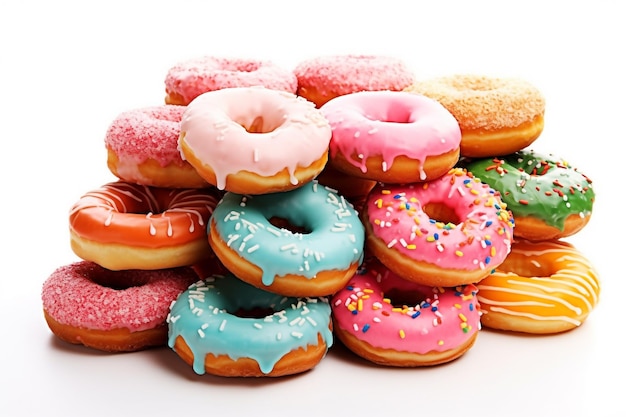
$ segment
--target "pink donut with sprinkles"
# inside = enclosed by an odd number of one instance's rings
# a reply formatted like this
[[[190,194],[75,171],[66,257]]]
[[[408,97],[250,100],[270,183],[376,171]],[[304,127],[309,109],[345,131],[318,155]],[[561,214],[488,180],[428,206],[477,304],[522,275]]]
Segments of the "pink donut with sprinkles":
[[[199,278],[192,268],[188,267],[148,271],[142,270],[111,271],[89,261],[80,261],[56,269],[43,284],[42,297],[44,317],[52,333],[63,341],[109,352],[126,352],[166,345],[168,331],[166,321],[170,305],[177,297]]]
[[[271,61],[254,59],[203,56],[197,58],[186,60],[178,63],[169,69],[165,77],[166,103],[171,104],[187,105],[198,96],[206,92],[228,88],[262,86],[270,89],[284,91],[295,94],[297,90],[297,79],[293,71],[281,67]]]
[[[514,219],[497,192],[461,168],[454,168],[447,174],[433,181],[403,185],[390,185],[378,184],[369,194],[363,210],[363,220],[366,232],[366,247],[388,268],[405,279],[424,285],[450,287],[478,282],[502,263],[510,252],[513,238]]]
[[[347,286],[334,295],[331,302],[334,332],[347,348],[371,362],[386,366],[411,367],[436,365],[457,359],[473,346],[480,328],[480,308],[476,297],[477,289],[473,283],[454,287],[431,287],[407,281],[373,260],[367,263],[367,269],[354,275]]]
[[[361,91],[401,91],[411,85],[415,80],[413,72],[402,60],[390,56],[358,54],[348,54],[344,55],[335,55],[321,56],[302,61],[293,69],[298,83],[297,94],[315,103],[318,108],[335,97]]]
[[[338,170],[352,177],[391,183],[409,183],[430,180],[445,174],[457,163],[460,155],[461,131],[458,123],[451,113],[435,100],[427,97],[405,92],[391,91],[364,91],[336,97],[322,106],[320,110],[329,122],[332,130],[329,159],[332,166]]]
[[[160,105],[131,110],[120,113],[113,121],[108,128],[105,135],[105,144],[107,151],[107,164],[111,172],[121,180],[149,186],[177,188],[199,188],[208,186],[208,184],[189,163],[183,160],[178,149],[178,141],[182,116],[187,106],[171,105]]]

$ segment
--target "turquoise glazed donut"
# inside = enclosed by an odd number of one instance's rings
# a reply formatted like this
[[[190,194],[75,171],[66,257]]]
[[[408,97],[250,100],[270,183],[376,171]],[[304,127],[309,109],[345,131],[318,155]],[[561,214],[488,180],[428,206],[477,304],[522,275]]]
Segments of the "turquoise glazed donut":
[[[213,212],[209,228],[209,241],[215,253],[227,269],[244,281],[269,291],[288,296],[324,296],[332,294],[342,288],[354,273],[363,260],[364,228],[357,213],[351,204],[334,190],[312,181],[294,190],[284,192],[260,195],[243,195],[230,192],[226,193]]]
[[[168,345],[199,374],[208,373],[223,376],[280,376],[304,372],[315,366],[325,355],[333,341],[331,319],[331,309],[327,298],[300,298],[286,297],[259,289],[240,280],[231,274],[223,276],[212,276],[191,285],[185,292],[181,293],[171,307],[167,320],[169,328]]]

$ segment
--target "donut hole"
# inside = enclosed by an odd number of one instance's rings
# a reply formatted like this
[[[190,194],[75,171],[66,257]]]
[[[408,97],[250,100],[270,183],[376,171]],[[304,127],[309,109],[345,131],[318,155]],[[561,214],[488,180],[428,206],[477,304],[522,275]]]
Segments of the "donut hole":
[[[303,226],[294,224],[287,219],[279,217],[273,217],[269,219],[270,224],[280,229],[284,229],[289,231],[294,234],[308,234],[312,231]]]
[[[413,123],[415,120],[414,113],[414,109],[409,108],[402,103],[390,103],[387,109],[383,109],[385,113],[378,113],[374,111],[365,113],[364,117],[373,121],[378,121],[386,123],[397,123],[404,124]]]
[[[119,291],[125,290],[134,287],[139,287],[147,284],[150,279],[149,274],[137,273],[128,273],[131,271],[121,271],[117,273],[105,269],[101,270],[91,271],[88,277],[92,282],[102,287],[108,288]]]
[[[394,308],[414,307],[421,304],[427,297],[419,291],[414,291],[403,289],[391,289],[385,293],[385,298],[389,299]]]
[[[257,134],[269,133],[272,132],[282,125],[282,120],[271,118],[267,118],[260,115],[255,118],[249,123],[242,123],[241,125],[245,128],[248,133]]]
[[[528,277],[545,278],[551,277],[556,272],[550,263],[541,263],[534,260],[530,260],[523,258],[518,258],[514,256],[509,256],[498,268],[499,270],[505,272],[514,274],[520,276]]]
[[[273,309],[269,307],[253,307],[248,309],[240,308],[236,310],[233,314],[234,315],[241,318],[245,318],[258,319],[266,317],[271,315],[275,313]]]
[[[428,217],[432,220],[446,224],[452,224],[456,225],[460,223],[460,218],[457,214],[452,207],[443,203],[439,202],[430,202],[422,206],[422,210],[428,215]]]

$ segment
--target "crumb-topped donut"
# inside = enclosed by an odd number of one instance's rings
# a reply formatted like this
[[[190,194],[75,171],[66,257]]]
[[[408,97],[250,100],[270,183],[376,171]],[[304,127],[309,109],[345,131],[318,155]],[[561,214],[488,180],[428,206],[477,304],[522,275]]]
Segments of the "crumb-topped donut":
[[[332,294],[343,286],[363,260],[364,233],[363,226],[351,204],[333,190],[318,184],[315,180],[289,192],[250,196],[227,192],[217,206],[211,218],[209,233],[209,241],[215,253],[227,269],[243,280],[255,286],[280,294],[291,296],[324,296]]]
[[[178,147],[178,139],[180,135],[180,122],[186,107],[174,105],[162,105],[142,108],[122,112],[116,117],[107,129],[104,141],[107,152],[107,164],[111,172],[122,180],[150,186],[181,188],[196,188],[209,186],[191,165],[182,159]]]
[[[548,334],[561,332],[573,329],[581,325],[599,301],[600,283],[595,269],[589,260],[571,244],[563,241],[550,241],[536,242],[517,240],[512,246],[511,252],[505,261],[491,274],[477,284],[479,291],[479,300],[483,309],[482,323],[486,327],[502,330],[539,334]]]
[[[531,240],[542,240],[557,239],[573,235],[582,229],[590,220],[595,199],[595,193],[590,179],[563,159],[548,155],[539,154],[531,150],[525,150],[504,156],[471,161],[464,163],[465,167],[484,182],[500,192],[502,199],[513,214],[516,222],[515,236]]]
[[[372,362],[383,365],[401,367],[429,366],[452,361],[462,355],[473,346],[480,328],[480,312],[475,285],[471,284],[451,288],[425,286],[405,280],[376,262],[368,262],[366,268],[352,277],[346,287],[334,295],[331,301],[335,334],[351,351]]]
[[[369,194],[362,216],[365,227],[367,247],[384,265],[407,280],[430,286],[453,286],[478,282],[504,261],[509,252],[513,236],[513,217],[501,200],[497,192],[460,168],[455,168],[445,175],[433,181],[404,185],[391,185],[379,184]]]
[[[458,121],[462,132],[461,155],[471,157],[481,157],[501,155],[518,151],[528,146],[538,138],[544,128],[545,98],[537,88],[526,80],[515,78],[504,78],[465,74],[459,74],[418,81],[404,91],[422,94],[437,100],[453,114]]]
[[[151,270],[192,265],[208,257],[210,252],[207,236],[207,225],[211,214],[220,197],[220,193],[213,187],[197,189],[181,189],[144,186],[123,181],[119,181],[106,184],[97,189],[85,193],[72,207],[69,214],[69,225],[72,250],[82,259],[95,262],[110,270],[135,269],[147,269]]]
[[[281,67],[269,60],[207,56],[203,56],[178,62],[168,70],[165,78],[166,104],[187,105],[200,94],[225,88],[260,86],[275,90],[286,91],[295,94],[297,90],[297,79],[293,71]]]
[[[340,96],[333,99],[319,109],[329,122],[332,130],[330,145],[330,164],[338,170],[355,177],[390,183],[408,183],[430,180],[445,174],[456,164],[459,158],[461,132],[458,123],[449,111],[436,101],[425,96],[397,91],[365,91]]]
[[[315,178],[326,165],[331,132],[328,122],[311,103],[292,94],[261,87],[223,89],[202,94],[188,106],[182,120],[179,147],[184,158],[210,183],[219,189],[244,194],[260,194],[291,190]]]
[[[109,352],[120,352],[135,351],[151,347],[166,345],[168,330],[166,320],[171,303],[198,278],[191,268],[185,267],[153,271],[139,270],[111,271],[87,260],[74,263],[57,268],[43,284],[42,297],[44,316],[49,327],[55,336],[67,342]]]
[[[319,107],[335,97],[361,91],[399,91],[411,85],[414,80],[414,74],[403,61],[397,58],[380,55],[367,55],[347,54],[322,56],[302,61],[294,69],[298,84],[297,94],[314,103]]]
[[[333,342],[331,317],[331,311],[327,298],[299,298],[285,297],[256,288],[229,274],[223,277],[217,276],[209,277],[192,285],[173,303],[167,320],[169,324],[169,346],[198,374],[209,374],[233,377],[256,377],[269,376],[274,377],[300,373],[311,369],[320,362]]]

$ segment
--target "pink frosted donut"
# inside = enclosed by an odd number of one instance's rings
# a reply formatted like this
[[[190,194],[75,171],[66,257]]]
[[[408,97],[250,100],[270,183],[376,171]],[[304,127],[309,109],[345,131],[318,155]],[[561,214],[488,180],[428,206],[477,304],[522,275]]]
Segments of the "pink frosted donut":
[[[490,187],[460,168],[454,168],[447,174],[433,181],[404,185],[390,185],[378,184],[370,193],[363,209],[363,215],[367,247],[384,265],[405,279],[425,285],[450,287],[478,282],[503,262],[510,251],[513,237],[513,217],[501,200],[499,194]]]
[[[435,100],[424,96],[398,91],[364,91],[336,97],[322,106],[320,110],[329,122],[332,130],[332,136],[330,144],[330,164],[338,170],[351,176],[390,183],[409,183],[430,180],[445,174],[458,162],[460,150],[461,132],[458,123],[451,113]]]
[[[317,57],[300,62],[294,69],[298,84],[297,94],[315,103],[318,108],[335,97],[361,91],[379,91],[383,90],[400,91],[409,86],[415,81],[414,74],[402,60],[393,57],[377,55],[360,55],[348,54],[346,55],[333,55]]]
[[[198,172],[205,179],[219,189],[244,194],[262,194],[292,190],[312,180],[322,171],[328,160],[328,148],[331,136],[331,129],[328,122],[313,104],[291,93],[260,87],[240,87],[223,89],[204,93],[188,105],[182,120],[179,147],[182,155]]]
[[[165,77],[166,103],[171,104],[187,105],[200,94],[225,88],[261,86],[271,89],[286,91],[295,94],[297,89],[297,80],[293,72],[283,68],[268,60],[249,59],[203,56],[178,63],[169,69]]]
[[[191,284],[199,278],[192,268],[184,267],[180,268],[148,271],[140,270],[110,271],[90,261],[80,261],[56,269],[43,284],[42,297],[44,317],[51,331],[60,339],[73,344],[80,344],[95,349],[112,352],[134,351],[151,347],[165,345],[167,341],[167,326],[166,321],[170,305]]]
[[[193,167],[183,160],[177,147],[180,128],[181,119],[186,107],[175,105],[161,105],[132,110],[123,112],[116,117],[110,125],[105,135],[105,144],[107,151],[107,164],[110,170],[114,175],[123,180],[143,185],[176,188],[200,188],[208,185],[198,174]]]
[[[403,279],[376,262],[369,262],[365,271],[354,275],[346,286],[334,295],[331,302],[334,332],[347,348],[362,357],[377,364],[400,367],[428,366],[449,362],[463,355],[474,343],[480,328],[480,308],[476,297],[477,287],[471,284],[449,288],[424,286]]]

